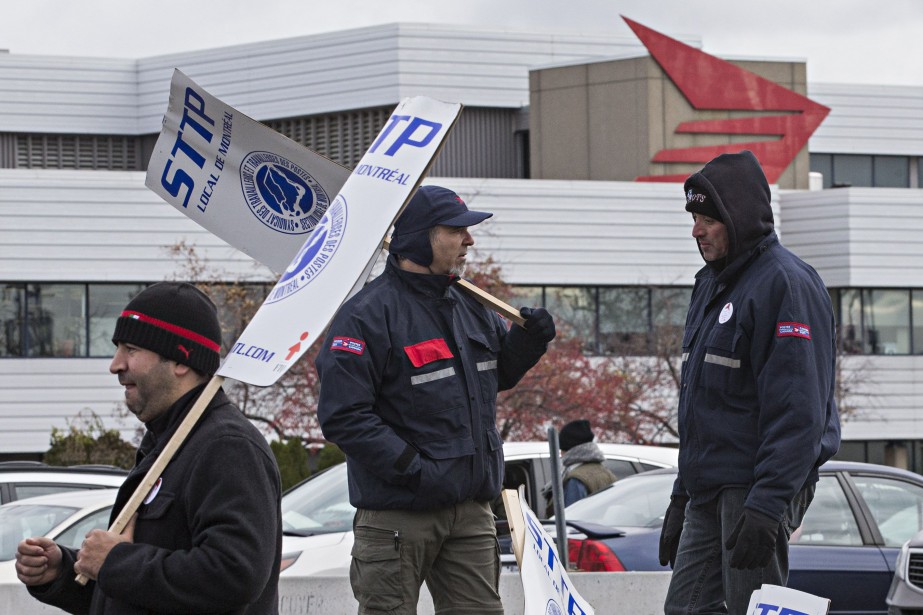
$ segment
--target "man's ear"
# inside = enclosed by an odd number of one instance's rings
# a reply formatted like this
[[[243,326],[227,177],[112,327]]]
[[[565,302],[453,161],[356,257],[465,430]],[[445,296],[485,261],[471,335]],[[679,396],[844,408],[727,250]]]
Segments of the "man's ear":
[[[173,370],[175,375],[180,378],[185,377],[193,369],[187,365],[175,362]]]

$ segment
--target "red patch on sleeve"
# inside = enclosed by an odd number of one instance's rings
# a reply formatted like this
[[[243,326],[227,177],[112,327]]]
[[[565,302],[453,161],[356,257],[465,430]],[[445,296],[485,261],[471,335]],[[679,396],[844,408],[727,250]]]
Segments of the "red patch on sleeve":
[[[781,337],[799,337],[810,340],[811,336],[810,327],[806,324],[791,322],[781,322],[777,324],[776,336]]]
[[[354,354],[361,355],[364,353],[365,345],[365,341],[347,337],[334,337],[330,349],[333,350],[340,350],[350,352]]]
[[[438,360],[451,358],[454,356],[448,347],[444,339],[439,338],[422,342],[409,346],[404,347],[405,352],[414,367],[419,367]]]

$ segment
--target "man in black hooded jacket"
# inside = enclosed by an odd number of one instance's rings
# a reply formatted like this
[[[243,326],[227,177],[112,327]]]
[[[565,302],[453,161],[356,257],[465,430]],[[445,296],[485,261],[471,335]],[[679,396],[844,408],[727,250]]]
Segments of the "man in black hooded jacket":
[[[726,613],[744,615],[751,593],[765,583],[785,585],[788,574],[788,539],[813,499],[818,467],[836,452],[841,435],[834,394],[836,349],[834,315],[827,290],[816,271],[781,245],[775,233],[769,186],[758,160],[750,151],[718,156],[685,181],[686,209],[693,214],[693,236],[707,265],[698,271],[684,331],[682,378],[678,415],[680,439],[679,472],[664,520],[660,543],[660,561],[675,568],[665,603],[666,615]]]

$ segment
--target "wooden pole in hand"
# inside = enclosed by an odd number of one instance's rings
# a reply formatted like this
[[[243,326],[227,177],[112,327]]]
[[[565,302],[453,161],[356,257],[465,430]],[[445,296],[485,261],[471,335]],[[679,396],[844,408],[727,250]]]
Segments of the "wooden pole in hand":
[[[169,463],[190,433],[225,380],[222,376],[215,375],[210,380],[189,412],[186,416],[135,490],[108,530],[117,534],[121,534]],[[89,580],[85,575],[79,574],[75,579],[78,584],[85,585]]]

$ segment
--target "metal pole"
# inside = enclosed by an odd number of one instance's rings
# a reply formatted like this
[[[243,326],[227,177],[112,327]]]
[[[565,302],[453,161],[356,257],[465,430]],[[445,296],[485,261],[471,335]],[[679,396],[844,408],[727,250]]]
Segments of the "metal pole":
[[[548,434],[553,501],[553,508],[555,520],[558,556],[563,565],[565,570],[569,569],[565,514],[564,507],[563,489],[558,434],[554,427],[548,427]]]

